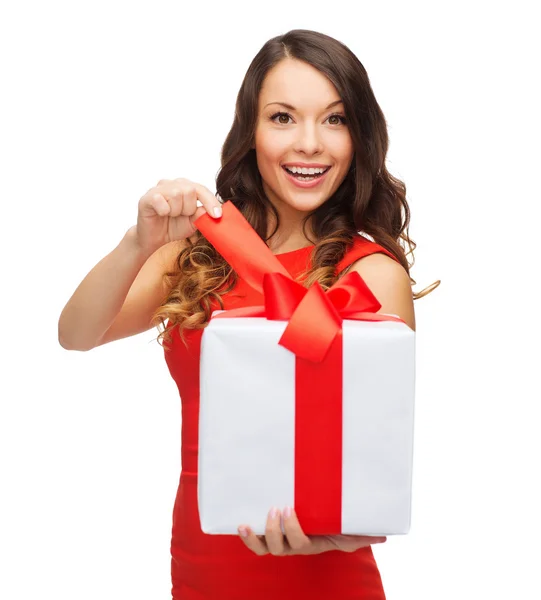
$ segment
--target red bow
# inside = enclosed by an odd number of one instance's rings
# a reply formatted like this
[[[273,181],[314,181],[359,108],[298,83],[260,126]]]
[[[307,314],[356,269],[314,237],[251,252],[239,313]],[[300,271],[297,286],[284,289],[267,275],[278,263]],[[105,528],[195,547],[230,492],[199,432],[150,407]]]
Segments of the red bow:
[[[317,282],[308,289],[293,280],[287,271],[245,219],[231,201],[223,204],[223,217],[219,220],[214,220],[206,214],[198,218],[195,224],[216,249],[249,285],[264,295],[265,305],[235,309],[220,313],[215,317],[264,317],[270,320],[285,320],[290,321],[279,343],[300,357],[315,362],[322,362],[342,325],[342,319],[370,321],[404,321],[400,318],[376,313],[382,306],[358,273],[354,271],[349,273],[338,281],[325,293]]]

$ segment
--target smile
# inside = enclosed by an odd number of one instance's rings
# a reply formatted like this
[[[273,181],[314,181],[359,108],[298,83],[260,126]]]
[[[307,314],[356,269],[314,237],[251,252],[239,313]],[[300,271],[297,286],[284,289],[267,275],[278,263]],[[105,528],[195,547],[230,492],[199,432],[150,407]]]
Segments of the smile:
[[[332,167],[328,167],[325,172],[321,174],[307,175],[294,175],[289,172],[285,167],[282,167],[289,181],[298,187],[303,188],[311,188],[321,184]]]

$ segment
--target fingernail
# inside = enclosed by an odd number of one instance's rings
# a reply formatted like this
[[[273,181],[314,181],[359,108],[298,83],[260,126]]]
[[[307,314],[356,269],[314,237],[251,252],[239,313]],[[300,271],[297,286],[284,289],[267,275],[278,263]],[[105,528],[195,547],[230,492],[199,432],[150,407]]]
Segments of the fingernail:
[[[242,537],[246,537],[248,536],[248,532],[246,528],[242,527],[239,527],[238,531]]]
[[[276,507],[274,507],[270,510],[269,514],[270,518],[274,519],[277,516],[278,510]]]
[[[215,207],[214,206],[213,212],[215,217],[218,218],[222,216],[222,208],[219,206]]]
[[[287,506],[286,506],[284,510],[284,516],[285,518],[289,518],[291,516],[292,512],[292,511],[291,507]]]

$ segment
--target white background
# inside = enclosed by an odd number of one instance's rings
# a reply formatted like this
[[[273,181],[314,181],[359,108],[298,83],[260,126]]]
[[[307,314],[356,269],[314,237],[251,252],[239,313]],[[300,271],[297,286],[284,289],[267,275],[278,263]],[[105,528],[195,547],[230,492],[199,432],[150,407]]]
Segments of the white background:
[[[417,322],[417,381],[412,530],[373,548],[389,599],[540,599],[539,566],[539,408],[540,403],[539,252],[539,44],[533,2],[412,3],[368,2],[207,3],[159,2],[7,2],[0,11],[1,101],[1,242],[3,348],[0,417],[0,597],[4,599],[170,599],[169,544],[173,503],[180,471],[180,397],[152,331],[86,352],[66,352],[57,341],[58,316],[76,287],[92,267],[118,244],[127,229],[135,224],[139,197],[162,178],[187,177],[214,190],[221,146],[232,123],[236,95],[251,59],[268,39],[294,28],[315,29],[345,42],[364,64],[390,129],[389,171],[406,182],[412,218],[409,234],[418,245],[412,274],[417,292],[438,278],[443,282],[434,293],[415,302]]]

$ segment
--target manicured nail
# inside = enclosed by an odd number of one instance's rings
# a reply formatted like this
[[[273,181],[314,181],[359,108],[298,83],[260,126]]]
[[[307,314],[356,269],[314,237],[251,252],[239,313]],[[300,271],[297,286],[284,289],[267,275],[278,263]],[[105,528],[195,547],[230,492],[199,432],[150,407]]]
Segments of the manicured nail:
[[[271,519],[272,519],[276,518],[278,511],[279,510],[275,507],[274,507],[270,510],[269,515]]]
[[[239,530],[239,534],[243,537],[247,537],[248,536],[248,532],[246,528],[244,527],[239,527],[238,532]]]
[[[220,206],[216,206],[213,210],[213,213],[216,218],[218,218],[222,216],[222,209]]]
[[[289,518],[291,516],[292,512],[292,511],[291,507],[287,506],[286,506],[283,513],[285,518]]]

